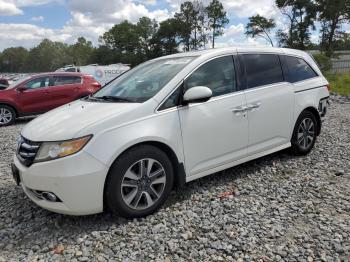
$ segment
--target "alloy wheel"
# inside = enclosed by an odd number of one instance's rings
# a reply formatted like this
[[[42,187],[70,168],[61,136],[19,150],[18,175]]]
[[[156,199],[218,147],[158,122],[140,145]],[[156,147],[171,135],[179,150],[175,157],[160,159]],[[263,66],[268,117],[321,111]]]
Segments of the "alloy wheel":
[[[312,144],[315,138],[315,126],[311,118],[305,118],[300,124],[298,130],[297,142],[301,148],[306,149]]]
[[[13,117],[12,113],[9,109],[5,108],[0,108],[0,125],[4,125],[9,123],[11,122]]]
[[[150,158],[146,158],[138,161],[133,164],[124,174],[121,186],[121,190],[122,198],[124,202],[129,208],[139,210],[143,210],[148,208],[154,205],[158,201],[162,194],[164,190],[166,183],[166,175],[165,171],[163,167],[159,162],[155,160]]]

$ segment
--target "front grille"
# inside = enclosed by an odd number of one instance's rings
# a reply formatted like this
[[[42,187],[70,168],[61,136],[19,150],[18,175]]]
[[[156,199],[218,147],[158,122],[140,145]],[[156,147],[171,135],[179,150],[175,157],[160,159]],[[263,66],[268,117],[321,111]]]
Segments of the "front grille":
[[[23,137],[21,137],[18,143],[17,152],[18,159],[19,159],[22,164],[28,167],[32,165],[40,146],[40,143],[31,141]]]

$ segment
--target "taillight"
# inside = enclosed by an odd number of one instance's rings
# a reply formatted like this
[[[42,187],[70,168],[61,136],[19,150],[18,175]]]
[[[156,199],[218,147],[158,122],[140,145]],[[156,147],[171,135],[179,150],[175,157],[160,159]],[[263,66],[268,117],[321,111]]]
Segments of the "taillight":
[[[92,86],[93,87],[98,89],[101,88],[101,84],[97,82],[95,82],[91,84]]]
[[[331,87],[330,84],[327,84],[327,87],[328,91],[331,91]]]

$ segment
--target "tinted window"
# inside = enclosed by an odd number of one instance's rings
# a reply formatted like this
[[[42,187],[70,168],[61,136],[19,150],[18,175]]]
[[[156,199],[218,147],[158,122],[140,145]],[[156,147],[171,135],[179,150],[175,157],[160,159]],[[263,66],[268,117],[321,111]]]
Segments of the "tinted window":
[[[277,55],[267,54],[248,54],[246,55],[242,55],[244,63],[246,69],[247,79],[247,88],[249,88],[282,82],[284,81],[282,70],[279,58]]]
[[[237,91],[235,74],[235,70],[232,56],[227,56],[225,57],[220,57],[208,62],[195,71],[186,81],[186,85],[185,86],[187,90],[192,87],[199,86],[205,86],[211,89],[213,93],[213,96],[218,96]]]
[[[49,77],[41,77],[32,80],[26,83],[25,86],[26,88],[31,89],[41,88],[49,86]]]
[[[293,83],[296,82],[301,81],[312,78],[318,76],[315,72],[303,59],[289,56],[286,56],[286,59],[289,71],[289,81]]]
[[[81,77],[75,76],[54,76],[53,79],[53,85],[56,86],[66,85],[70,84],[74,84],[81,83]]]
[[[178,105],[180,93],[181,91],[181,87],[180,87],[176,89],[159,108],[159,110],[163,110],[174,107]]]

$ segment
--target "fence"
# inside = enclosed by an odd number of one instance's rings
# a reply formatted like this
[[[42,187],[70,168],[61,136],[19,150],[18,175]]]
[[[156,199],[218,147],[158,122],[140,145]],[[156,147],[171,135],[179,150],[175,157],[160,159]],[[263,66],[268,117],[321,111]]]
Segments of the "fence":
[[[336,58],[333,58],[332,61],[332,72],[337,73],[349,73],[350,71],[350,50],[346,50],[348,51],[339,51],[335,52],[335,54]]]

